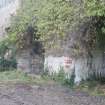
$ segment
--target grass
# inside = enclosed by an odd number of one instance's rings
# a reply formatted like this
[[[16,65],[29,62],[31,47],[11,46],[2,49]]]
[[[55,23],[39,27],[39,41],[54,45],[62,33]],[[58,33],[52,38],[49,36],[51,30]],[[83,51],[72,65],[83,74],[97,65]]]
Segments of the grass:
[[[49,73],[44,73],[44,75],[42,75],[43,78],[47,80],[51,80],[58,84],[63,85],[68,87],[73,88],[74,82],[74,80],[75,76],[73,75],[72,74],[71,78],[67,78],[67,74],[65,74],[64,70],[61,68],[59,71],[59,73],[52,73],[52,75],[47,74]]]
[[[3,84],[8,83],[8,84],[13,83],[22,83],[35,84],[44,84],[48,82],[48,80],[46,79],[44,79],[40,76],[30,75],[32,74],[29,75],[25,73],[21,72],[23,71],[14,70],[12,71],[10,71],[0,72],[0,83],[5,83]]]
[[[90,94],[90,95],[97,96],[105,96],[105,84],[102,84],[98,81],[84,81],[78,86],[74,86],[74,90],[78,90],[86,92]]]
[[[75,86],[75,84],[72,88],[70,84],[70,83],[69,79],[68,81],[66,80],[65,82],[64,77],[64,75],[61,71],[60,74],[55,76],[55,75],[50,77],[45,75],[43,76],[29,75],[25,73],[21,72],[23,71],[14,70],[12,71],[10,71],[0,72],[0,87],[3,84],[7,84],[8,86],[8,84],[23,83],[32,84],[32,85],[34,84],[41,85],[45,84],[43,85],[48,84],[60,84],[68,86],[70,86],[70,88],[74,89],[75,90],[87,92],[91,95],[98,96],[105,96],[105,84],[102,84],[98,81],[86,81],[80,82],[82,83],[78,86]]]

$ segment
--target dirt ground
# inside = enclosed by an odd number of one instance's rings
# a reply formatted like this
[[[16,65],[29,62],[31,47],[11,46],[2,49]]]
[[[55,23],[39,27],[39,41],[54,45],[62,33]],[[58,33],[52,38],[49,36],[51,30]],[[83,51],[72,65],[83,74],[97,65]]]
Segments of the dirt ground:
[[[64,87],[60,85],[52,84],[36,85],[32,85],[21,83],[15,83],[17,84],[9,85],[5,85],[1,84],[0,87],[0,105],[105,105],[105,97],[102,97],[90,96],[86,93],[75,91],[73,91],[68,88]]]

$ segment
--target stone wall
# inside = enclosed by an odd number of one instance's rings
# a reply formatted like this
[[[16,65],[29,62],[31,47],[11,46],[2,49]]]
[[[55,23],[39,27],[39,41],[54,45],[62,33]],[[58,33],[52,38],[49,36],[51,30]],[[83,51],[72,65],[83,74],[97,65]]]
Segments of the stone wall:
[[[49,65],[50,64],[53,62],[55,62],[54,59],[55,58],[60,62],[60,59],[56,58],[59,57],[63,58],[61,57],[65,56],[70,57],[72,60],[73,58],[73,62],[71,66],[75,68],[73,69],[68,68],[68,72],[69,71],[73,70],[72,73],[75,73],[75,83],[79,82],[83,80],[85,80],[94,74],[98,77],[101,76],[99,77],[104,77],[105,79],[105,52],[103,51],[99,48],[98,49],[96,45],[94,48],[95,49],[89,49],[88,44],[85,40],[87,38],[88,40],[88,37],[93,36],[94,33],[91,32],[94,32],[92,27],[88,26],[92,23],[88,18],[87,21],[83,22],[83,24],[79,25],[78,29],[68,33],[66,39],[62,41],[65,42],[59,46],[64,50],[60,51],[59,49],[59,53],[57,50],[52,49],[53,53],[52,51],[51,53],[47,55],[46,60],[49,56],[53,56],[54,57],[53,59],[49,61]],[[76,44],[76,43],[79,44],[79,48]],[[53,69],[55,69],[54,66]],[[57,63],[57,65],[56,68],[58,65]],[[55,54],[56,52],[56,56]],[[57,68],[56,69],[57,71]]]
[[[35,52],[33,56],[31,53],[32,49],[23,49],[25,50],[21,50],[21,51],[17,53],[17,58],[16,56],[17,62],[17,69],[20,70],[24,71],[25,73],[36,74],[37,75],[38,73],[38,75],[43,73],[44,65],[44,57],[43,53],[41,54],[35,54]]]
[[[98,76],[105,77],[105,60],[104,62],[105,58],[103,56],[103,52],[101,51],[94,51],[93,56],[91,59],[89,56],[84,56],[86,57],[82,56],[80,57],[75,59],[74,57],[72,58],[73,62],[69,65],[70,66],[66,68],[64,64],[64,56],[62,56],[60,57],[51,55],[47,57],[46,58],[45,64],[47,64],[49,69],[49,72],[54,72],[58,73],[59,72],[59,68],[60,66],[64,67],[65,72],[69,74],[69,77],[72,75],[70,74],[75,72],[75,83],[79,83],[80,81],[85,80],[95,73],[98,78]]]
[[[19,38],[17,42],[17,64],[18,62],[17,66],[18,68],[16,69],[20,70],[24,71],[24,72],[33,74],[40,75],[43,73],[44,69],[44,48],[41,41],[38,40],[38,36],[35,34],[37,31],[38,30],[32,27],[33,26],[28,26],[25,32],[20,34],[24,34],[21,36],[19,36]]]
[[[98,77],[104,77],[105,79],[105,61],[104,63],[105,58],[103,56],[103,52],[101,51],[94,51],[92,59],[91,57],[90,59],[88,55],[88,57],[84,57],[83,59],[83,57],[79,58],[75,61],[75,73],[76,77],[75,80],[76,82],[80,82],[82,80],[87,80],[85,79],[92,77],[90,76],[94,76],[94,74]]]
[[[51,55],[45,58],[44,69],[47,70],[50,75],[53,75],[54,73],[58,73],[61,71],[59,70],[64,70],[65,76],[68,78],[70,78],[72,74],[74,71],[74,60],[68,56],[61,56],[57,57],[59,56],[53,56]]]

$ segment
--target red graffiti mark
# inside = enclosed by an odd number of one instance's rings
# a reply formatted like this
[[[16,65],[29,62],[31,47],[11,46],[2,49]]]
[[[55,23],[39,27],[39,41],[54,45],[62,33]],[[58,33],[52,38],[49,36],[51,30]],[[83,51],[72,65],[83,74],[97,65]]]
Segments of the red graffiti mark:
[[[69,57],[65,57],[64,62],[65,67],[68,68],[70,67],[72,63],[72,59]]]
[[[68,57],[65,57],[64,62],[67,64],[72,64],[72,59]]]

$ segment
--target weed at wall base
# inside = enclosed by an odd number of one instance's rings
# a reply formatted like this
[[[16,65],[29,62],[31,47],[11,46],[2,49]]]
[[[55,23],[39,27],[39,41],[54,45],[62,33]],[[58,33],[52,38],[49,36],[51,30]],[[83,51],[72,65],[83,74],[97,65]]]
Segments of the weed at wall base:
[[[68,75],[70,74],[65,73],[63,67],[60,67],[58,71],[60,72],[56,73],[56,72],[49,73],[50,69],[49,71],[47,67],[46,67],[45,71],[42,76],[44,79],[48,78],[57,82],[63,85],[69,86],[71,89],[74,85],[74,82],[75,76],[73,72],[71,76]]]

